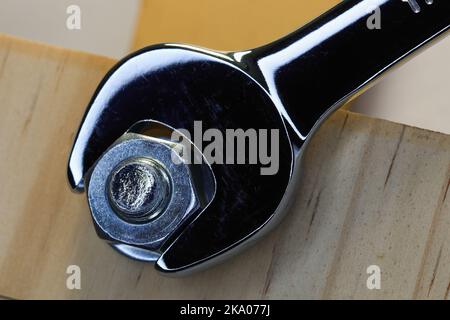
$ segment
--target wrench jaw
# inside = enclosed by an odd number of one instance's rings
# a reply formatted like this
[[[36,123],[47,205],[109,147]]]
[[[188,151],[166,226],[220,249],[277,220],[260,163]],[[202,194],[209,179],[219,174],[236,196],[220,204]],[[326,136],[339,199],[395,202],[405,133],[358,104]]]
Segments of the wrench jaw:
[[[143,133],[148,119],[175,129],[183,129],[195,134],[195,122],[201,121],[202,130],[215,129],[226,135],[226,130],[276,130],[278,134],[278,170],[272,175],[261,175],[262,169],[268,165],[258,160],[256,164],[211,163],[212,175],[216,183],[213,196],[202,211],[173,228],[169,236],[156,251],[152,249],[150,255],[129,243],[114,243],[115,249],[133,258],[146,261],[154,261],[159,257],[155,267],[164,273],[183,274],[208,265],[235,252],[256,237],[264,227],[284,212],[282,203],[291,180],[294,157],[290,140],[281,115],[266,90],[235,61],[226,55],[185,46],[161,45],[144,49],[124,59],[108,73],[99,86],[90,103],[77,135],[69,161],[68,174],[71,185],[75,190],[89,189],[90,177],[103,153],[125,133]],[[203,151],[198,142],[194,141],[199,150]]]

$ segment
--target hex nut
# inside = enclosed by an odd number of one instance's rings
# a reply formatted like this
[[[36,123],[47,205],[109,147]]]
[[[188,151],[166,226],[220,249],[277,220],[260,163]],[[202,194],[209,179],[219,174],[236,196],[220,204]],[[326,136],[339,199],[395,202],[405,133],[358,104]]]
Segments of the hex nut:
[[[184,163],[176,150],[176,145],[172,142],[167,142],[163,140],[133,133],[126,133],[102,155],[91,172],[88,184],[87,196],[96,231],[100,238],[118,244],[124,244],[141,247],[155,251],[159,249],[164,242],[181,223],[199,209],[199,202],[188,164]],[[112,173],[118,173],[117,168],[137,158],[156,163],[163,168],[169,177],[171,191],[169,195],[170,199],[163,199],[166,203],[163,211],[154,216],[138,221],[124,218],[123,212],[111,203],[111,198],[109,185]],[[176,164],[173,160],[174,156],[179,158]]]

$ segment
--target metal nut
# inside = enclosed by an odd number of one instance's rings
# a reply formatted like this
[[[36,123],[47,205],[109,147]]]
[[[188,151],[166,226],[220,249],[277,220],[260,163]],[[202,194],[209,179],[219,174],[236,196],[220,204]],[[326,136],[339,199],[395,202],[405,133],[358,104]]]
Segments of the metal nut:
[[[119,141],[107,150],[97,162],[90,176],[87,195],[96,230],[100,237],[119,245],[127,245],[140,247],[156,252],[173,231],[190,215],[200,207],[198,199],[188,164],[184,163],[181,158],[175,163],[172,158],[178,156],[174,143],[134,133],[126,133]]]

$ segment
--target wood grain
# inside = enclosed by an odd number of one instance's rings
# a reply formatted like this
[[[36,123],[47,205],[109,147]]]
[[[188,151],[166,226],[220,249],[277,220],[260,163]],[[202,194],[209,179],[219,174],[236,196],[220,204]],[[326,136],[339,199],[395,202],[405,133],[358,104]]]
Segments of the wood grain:
[[[197,298],[201,299],[226,298],[450,298],[450,197],[449,193],[450,165],[450,136],[340,111],[327,120],[312,140],[304,159],[304,168],[295,203],[290,213],[279,228],[249,250],[217,267],[185,278],[165,278],[155,272],[151,265],[130,260],[115,252],[95,235],[84,195],[72,194],[66,180],[66,163],[71,142],[85,108],[98,82],[115,61],[109,59],[0,36],[0,105],[2,113],[0,120],[0,174],[3,184],[0,191],[0,296],[19,298]],[[81,290],[67,290],[66,285],[66,268],[74,263],[82,269]],[[382,271],[381,290],[368,290],[366,269],[370,265],[379,265]]]

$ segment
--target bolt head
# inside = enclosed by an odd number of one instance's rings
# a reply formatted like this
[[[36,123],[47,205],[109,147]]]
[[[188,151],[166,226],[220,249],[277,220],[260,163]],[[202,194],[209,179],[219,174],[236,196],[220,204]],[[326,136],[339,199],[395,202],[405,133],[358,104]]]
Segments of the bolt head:
[[[132,158],[121,162],[117,165],[109,176],[108,189],[108,196],[111,204],[119,216],[132,223],[141,223],[146,222],[159,216],[165,209],[171,197],[171,182],[168,173],[162,164],[155,160],[150,158]]]
[[[174,148],[176,144],[159,139],[132,133],[126,133],[103,154],[91,171],[87,188],[88,202],[98,235],[103,239],[116,244],[125,244],[143,248],[156,252],[168,237],[185,219],[199,208],[199,203],[193,183],[189,166],[182,162],[178,163],[173,161],[174,155],[182,160]]]

